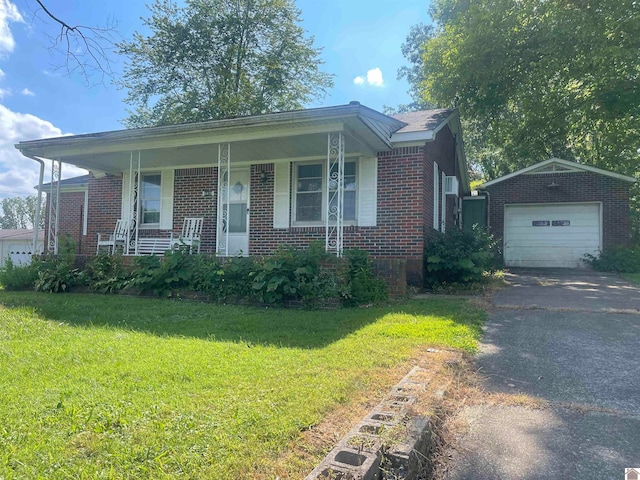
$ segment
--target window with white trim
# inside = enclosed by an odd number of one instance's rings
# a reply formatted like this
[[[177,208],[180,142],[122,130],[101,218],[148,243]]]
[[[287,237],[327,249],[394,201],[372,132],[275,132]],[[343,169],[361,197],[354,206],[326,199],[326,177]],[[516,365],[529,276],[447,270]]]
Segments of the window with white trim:
[[[325,221],[327,197],[333,190],[327,191],[327,168],[325,162],[317,163],[299,163],[294,165],[295,190],[293,195],[295,205],[294,210],[294,222],[298,225],[306,225],[321,224]],[[356,162],[344,162],[344,190],[343,221],[349,223],[355,223],[356,219],[357,189],[357,170]]]
[[[140,189],[140,212],[141,226],[157,226],[160,224],[161,204],[162,192],[161,188],[162,184],[162,175],[159,173],[141,174]]]

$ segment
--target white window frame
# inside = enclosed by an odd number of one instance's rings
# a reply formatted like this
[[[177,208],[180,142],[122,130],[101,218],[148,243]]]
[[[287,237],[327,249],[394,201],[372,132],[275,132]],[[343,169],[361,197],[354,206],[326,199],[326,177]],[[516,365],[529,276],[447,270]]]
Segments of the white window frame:
[[[326,161],[320,160],[316,161],[292,162],[293,170],[291,189],[292,205],[292,226],[297,227],[325,226],[326,213],[326,206],[328,194],[327,179],[327,170]],[[321,165],[322,169],[322,184],[321,191],[322,195],[321,216],[321,220],[315,221],[297,221],[297,199],[298,193],[297,189],[298,181],[298,167],[302,165]],[[355,168],[356,186],[354,204],[355,218],[343,221],[343,226],[353,226],[357,225],[358,219],[358,200],[360,169],[360,162],[355,159],[345,159],[345,164],[350,163],[355,163]]]
[[[140,228],[147,229],[159,229],[162,222],[162,199],[163,171],[141,171],[140,174],[140,179],[138,197],[138,217],[140,221]],[[152,223],[144,223],[143,206],[143,201],[144,199],[142,195],[143,189],[143,182],[144,176],[150,176],[153,175],[160,175],[160,195],[159,199],[160,203],[159,212],[159,217],[158,222]]]

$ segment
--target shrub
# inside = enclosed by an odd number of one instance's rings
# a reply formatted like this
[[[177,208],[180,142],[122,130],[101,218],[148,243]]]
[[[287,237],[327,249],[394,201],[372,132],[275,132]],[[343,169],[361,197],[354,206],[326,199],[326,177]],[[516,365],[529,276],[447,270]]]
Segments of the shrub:
[[[370,303],[386,301],[388,298],[388,289],[386,283],[381,279],[373,274],[371,262],[368,251],[357,249],[349,249],[344,251],[344,255],[348,262],[348,288],[345,294],[345,303],[349,305],[358,305]]]
[[[253,291],[251,287],[251,276],[254,271],[254,259],[246,257],[234,257],[222,259],[207,255],[201,254],[192,256],[191,269],[191,288],[197,291],[207,293],[213,300],[224,301],[231,297],[244,298],[249,298],[253,296]]]
[[[37,263],[38,277],[34,284],[35,291],[54,293],[61,293],[69,291],[70,288],[81,283],[81,279],[79,270],[74,268],[74,264],[67,261],[67,259],[59,256],[51,256]]]
[[[640,247],[623,247],[615,246],[603,250],[596,256],[588,254],[585,255],[583,261],[591,265],[594,270],[601,271],[609,271],[623,273],[640,273]]]
[[[37,261],[33,260],[31,265],[15,265],[9,256],[8,258],[7,256],[4,267],[0,269],[0,284],[7,290],[24,290],[33,289],[35,282],[38,278]]]
[[[474,227],[473,231],[469,232],[454,228],[438,235],[425,246],[425,286],[430,287],[446,284],[468,284],[481,281],[485,272],[495,269],[497,265],[498,248],[497,243],[487,231],[480,227]]]
[[[36,268],[38,273],[38,277],[34,284],[35,291],[54,293],[60,293],[67,292],[71,287],[83,284],[83,277],[78,269],[75,268],[75,259],[76,243],[70,235],[65,235],[58,238],[58,254],[49,256],[34,264],[34,268]]]
[[[256,263],[255,270],[252,275],[252,287],[258,299],[266,303],[282,303],[287,300],[302,300],[306,306],[313,307],[321,304],[324,299],[339,298],[339,284],[341,280],[339,273],[340,260],[326,252],[322,242],[312,242],[307,249],[302,250],[286,246],[280,246],[273,256],[267,257]]]
[[[143,292],[147,292],[159,296],[171,296],[176,289],[185,288],[190,288],[192,283],[192,256],[181,250],[175,250],[173,251],[168,251],[161,257],[155,255],[147,256],[141,256],[135,258],[130,280],[126,286],[136,288]]]
[[[131,274],[124,268],[121,255],[112,255],[100,254],[92,259],[87,265],[84,273],[89,287],[94,291],[101,293],[115,293],[125,289],[130,281]]]

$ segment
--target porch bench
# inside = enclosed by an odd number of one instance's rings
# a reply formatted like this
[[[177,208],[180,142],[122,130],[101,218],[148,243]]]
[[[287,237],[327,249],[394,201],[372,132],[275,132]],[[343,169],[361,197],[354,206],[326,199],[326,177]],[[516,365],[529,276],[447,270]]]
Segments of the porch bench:
[[[156,254],[161,255],[165,253],[165,251],[173,249],[178,242],[177,240],[171,237],[165,238],[138,238],[138,254],[143,255],[151,255]]]

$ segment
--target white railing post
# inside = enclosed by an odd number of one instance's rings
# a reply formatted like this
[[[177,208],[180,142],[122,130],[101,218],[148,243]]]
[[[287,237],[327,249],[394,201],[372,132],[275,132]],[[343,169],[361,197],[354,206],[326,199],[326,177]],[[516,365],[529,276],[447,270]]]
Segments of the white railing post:
[[[139,211],[138,205],[140,185],[140,173],[141,155],[139,150],[136,157],[133,151],[130,152],[129,191],[129,223],[127,231],[127,236],[125,252],[128,254],[134,253],[134,255],[138,255],[138,251]]]
[[[231,162],[230,149],[230,143],[225,144],[219,144],[218,155],[218,182],[217,223],[216,246],[216,253],[219,255],[228,256],[229,252],[229,227],[230,203],[230,191],[229,186]]]
[[[328,133],[328,144],[326,174],[327,184],[325,227],[325,247],[327,252],[334,252],[336,256],[341,257],[343,252],[343,220],[344,188],[344,137],[342,132]]]
[[[58,240],[59,218],[60,181],[61,175],[61,159],[52,160],[51,169],[51,186],[49,196],[49,206],[48,210],[49,214],[48,225],[48,246],[47,250],[49,253],[56,254],[58,253]],[[36,226],[33,227],[37,230]]]

